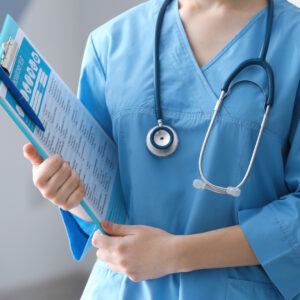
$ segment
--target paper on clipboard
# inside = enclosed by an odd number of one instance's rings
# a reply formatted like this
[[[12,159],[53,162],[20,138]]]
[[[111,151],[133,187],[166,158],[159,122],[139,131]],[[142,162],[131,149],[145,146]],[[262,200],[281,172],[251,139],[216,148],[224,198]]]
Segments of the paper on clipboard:
[[[0,53],[2,57],[3,51],[9,53],[9,40],[13,49],[10,53],[15,52],[15,57],[10,56],[6,67],[10,69],[10,77],[25,98],[43,123],[45,131],[41,131],[22,110],[12,96],[7,90],[4,84],[0,81],[0,103],[5,110],[26,136],[35,146],[43,158],[58,153],[62,155],[64,159],[70,161],[71,167],[76,170],[85,184],[86,195],[81,204],[93,221],[102,230],[99,221],[106,219],[120,224],[128,222],[121,186],[119,173],[117,148],[115,144],[62,80],[43,58],[11,17],[7,15],[0,37],[0,44],[7,43]]]

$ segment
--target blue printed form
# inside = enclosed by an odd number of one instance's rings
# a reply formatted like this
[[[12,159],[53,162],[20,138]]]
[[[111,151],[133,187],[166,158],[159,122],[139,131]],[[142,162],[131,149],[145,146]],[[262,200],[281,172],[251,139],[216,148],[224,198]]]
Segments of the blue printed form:
[[[17,43],[18,47],[10,77],[42,122],[45,128],[44,132],[39,129],[23,111],[0,80],[0,104],[44,158],[57,153],[61,154],[65,160],[70,161],[70,166],[76,170],[85,184],[86,195],[81,204],[95,223],[99,226],[99,221],[105,219],[118,223],[126,223],[127,217],[119,176],[117,148],[115,144],[57,74],[47,63],[10,16],[7,16],[0,37],[0,44],[5,43],[11,38]]]

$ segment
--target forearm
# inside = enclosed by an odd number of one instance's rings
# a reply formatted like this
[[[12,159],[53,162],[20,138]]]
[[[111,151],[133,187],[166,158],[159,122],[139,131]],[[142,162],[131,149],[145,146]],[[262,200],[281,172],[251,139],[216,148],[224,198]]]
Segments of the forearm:
[[[202,269],[215,268],[256,265],[259,263],[240,226],[236,225],[207,232],[198,234],[177,236],[176,249],[177,256],[176,269],[180,272],[185,272]]]

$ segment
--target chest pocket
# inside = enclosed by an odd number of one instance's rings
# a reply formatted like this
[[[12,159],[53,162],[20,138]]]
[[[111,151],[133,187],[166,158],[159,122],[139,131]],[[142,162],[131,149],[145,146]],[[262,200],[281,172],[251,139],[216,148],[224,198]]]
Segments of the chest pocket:
[[[248,281],[228,278],[226,296],[225,300],[249,300],[247,299],[264,300],[268,299],[277,300],[283,300],[282,296],[277,291],[272,284],[266,283]]]

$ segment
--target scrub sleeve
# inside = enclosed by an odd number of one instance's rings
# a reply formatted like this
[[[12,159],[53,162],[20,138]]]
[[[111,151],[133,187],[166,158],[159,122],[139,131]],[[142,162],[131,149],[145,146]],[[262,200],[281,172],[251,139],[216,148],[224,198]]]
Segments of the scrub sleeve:
[[[83,104],[110,137],[112,137],[112,129],[111,120],[107,108],[105,100],[105,74],[99,58],[96,54],[91,34],[88,39],[83,58],[78,91],[78,97]],[[92,246],[91,241],[94,233],[97,229],[96,225],[85,221],[67,211],[60,209],[61,214],[64,222],[69,240],[70,246],[74,259],[79,260],[83,257]]]
[[[300,84],[299,84],[295,102],[293,118],[289,137],[288,141],[289,145],[289,152],[285,166],[285,182],[290,192],[289,194],[285,195],[263,207],[255,209],[249,209],[243,210],[238,212],[239,222],[241,227],[263,268],[275,285],[286,299],[291,299],[300,293],[300,279],[299,275],[300,255],[300,120]]]

